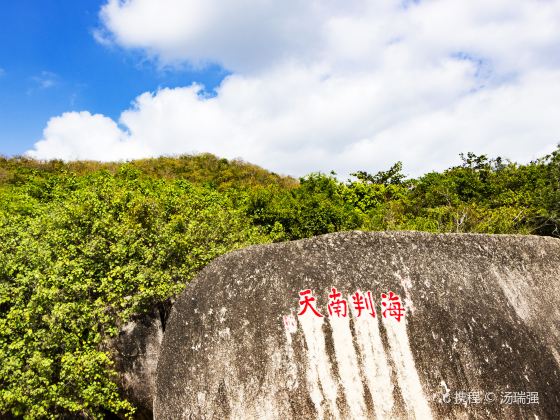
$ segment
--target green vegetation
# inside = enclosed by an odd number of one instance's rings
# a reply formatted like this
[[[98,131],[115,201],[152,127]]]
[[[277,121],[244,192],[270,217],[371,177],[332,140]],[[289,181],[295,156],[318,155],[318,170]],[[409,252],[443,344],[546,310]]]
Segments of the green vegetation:
[[[526,166],[471,154],[462,157],[462,164],[440,173],[429,173],[417,179],[406,179],[399,162],[388,170],[372,174],[362,171],[354,174],[354,179],[343,183],[332,174],[311,174],[299,180],[275,175],[253,165],[206,155],[141,160],[128,163],[67,162],[39,162],[23,158],[0,159],[0,372],[0,415],[30,418],[56,418],[68,415],[102,419],[108,412],[128,417],[135,409],[119,394],[107,342],[129,318],[179,293],[188,281],[214,257],[249,244],[297,239],[335,231],[358,229],[370,230],[407,229],[440,232],[516,233],[560,236],[560,149]]]

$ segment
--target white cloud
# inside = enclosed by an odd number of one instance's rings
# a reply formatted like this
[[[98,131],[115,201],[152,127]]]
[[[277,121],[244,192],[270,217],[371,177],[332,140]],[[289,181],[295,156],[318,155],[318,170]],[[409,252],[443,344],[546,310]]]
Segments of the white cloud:
[[[47,71],[43,71],[37,76],[33,77],[33,80],[37,83],[40,88],[45,89],[55,86],[58,82],[58,76],[54,73]]]
[[[355,71],[383,67],[383,53],[393,42],[403,43],[409,64],[429,63],[455,52],[466,52],[492,60],[498,69],[511,70],[545,64],[559,64],[560,57],[550,52],[560,52],[558,22],[560,18],[560,5],[559,1],[519,0],[514,7],[508,0],[469,0],[427,0],[405,7],[396,0],[349,0],[342,2],[331,0],[239,0],[235,1],[199,0],[109,0],[100,13],[108,38],[123,47],[142,49],[166,64],[179,61],[198,62],[216,62],[235,72],[251,72],[275,65],[284,59],[307,63],[325,62],[340,68],[346,66]]]
[[[94,115],[85,112],[69,112],[50,119],[43,133],[45,139],[36,143],[33,150],[28,154],[41,159],[50,159],[61,158],[67,160],[84,159],[84,158],[103,161],[109,158],[117,160],[144,156],[145,152],[138,147],[117,125],[114,121],[107,117],[98,114]]]
[[[47,71],[42,71],[41,73],[35,76],[31,77],[31,81],[33,82],[33,86],[27,89],[26,94],[30,95],[34,93],[39,90],[44,90],[49,89],[55,86],[59,83],[59,78],[57,74]]]
[[[501,155],[524,162],[551,150],[558,141],[560,82],[560,1],[522,0],[514,6],[503,0],[486,1],[434,0],[408,4],[385,0],[375,2],[355,0],[345,2],[302,0],[250,0],[218,2],[214,0],[110,0],[99,12],[104,25],[97,38],[125,47],[143,50],[161,65],[218,63],[234,73],[221,83],[215,97],[207,98],[198,85],[143,94],[120,116],[120,125],[100,115],[70,113],[51,119],[42,138],[29,153],[36,157],[85,158],[107,160],[176,153],[211,152],[224,157],[240,157],[279,172],[299,175],[315,170],[335,170],[342,174],[361,169],[374,171],[402,159],[407,170],[414,174],[455,164],[458,153],[468,151]]]

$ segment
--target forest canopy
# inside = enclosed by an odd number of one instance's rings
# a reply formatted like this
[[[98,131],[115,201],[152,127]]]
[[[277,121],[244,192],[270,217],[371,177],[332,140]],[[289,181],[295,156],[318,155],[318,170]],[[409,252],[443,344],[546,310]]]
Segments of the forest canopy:
[[[212,259],[231,250],[253,244],[292,240],[343,230],[416,230],[432,232],[517,233],[560,237],[560,148],[527,165],[470,153],[461,156],[461,163],[444,171],[429,173],[417,178],[406,177],[400,162],[379,172],[356,171],[348,181],[342,181],[334,174],[312,173],[298,180],[274,174],[242,161],[221,159],[209,154],[139,160],[120,163],[37,161],[22,157],[0,158],[0,371],[0,414],[29,418],[56,418],[70,415],[101,419],[109,412],[126,418],[135,410],[118,390],[111,353],[107,350],[107,340],[115,336],[127,319],[175,296]]]

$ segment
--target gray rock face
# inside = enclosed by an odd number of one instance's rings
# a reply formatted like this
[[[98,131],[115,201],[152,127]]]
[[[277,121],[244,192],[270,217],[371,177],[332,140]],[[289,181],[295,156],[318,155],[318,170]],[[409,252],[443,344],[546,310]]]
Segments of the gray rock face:
[[[165,324],[165,308],[160,308],[155,308],[149,313],[143,315],[123,326],[118,336],[111,344],[111,350],[115,363],[115,367],[119,375],[119,385],[125,396],[129,400],[137,407],[135,418],[140,419],[152,419],[153,401],[155,394],[155,386],[156,370]]]
[[[167,324],[157,369],[155,419],[262,419],[313,418],[496,419],[559,419],[560,411],[560,241],[551,238],[501,235],[497,236],[403,232],[368,233],[347,232],[287,243],[251,247],[222,256],[209,265],[186,289],[175,304]],[[407,312],[399,321],[381,306],[381,293],[392,291],[401,297]],[[359,317],[350,295],[371,290],[377,316],[362,312]],[[328,316],[329,294],[334,286],[347,301],[347,317]],[[300,292],[309,288],[316,299],[313,303],[323,318],[308,311],[300,317]]]

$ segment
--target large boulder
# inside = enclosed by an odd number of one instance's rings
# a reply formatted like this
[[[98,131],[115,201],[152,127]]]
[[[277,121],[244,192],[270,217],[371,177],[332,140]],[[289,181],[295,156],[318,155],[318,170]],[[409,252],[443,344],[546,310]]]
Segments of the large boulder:
[[[559,419],[560,407],[560,239],[511,235],[433,234],[410,232],[348,232],[328,235],[294,242],[251,247],[219,257],[200,273],[176,301],[168,321],[157,368],[155,419],[408,418]],[[351,297],[358,290],[365,296],[371,290],[376,312],[373,318],[370,306],[358,315]],[[380,295],[393,291],[403,302],[406,314],[398,321],[398,307]],[[310,307],[299,317],[300,303],[312,294],[317,300],[310,303],[323,317],[315,316]],[[347,299],[347,317],[337,316],[336,309],[342,307],[341,299]],[[342,293],[338,299],[328,299],[333,287]],[[300,296],[300,292],[310,289],[310,294]]]

